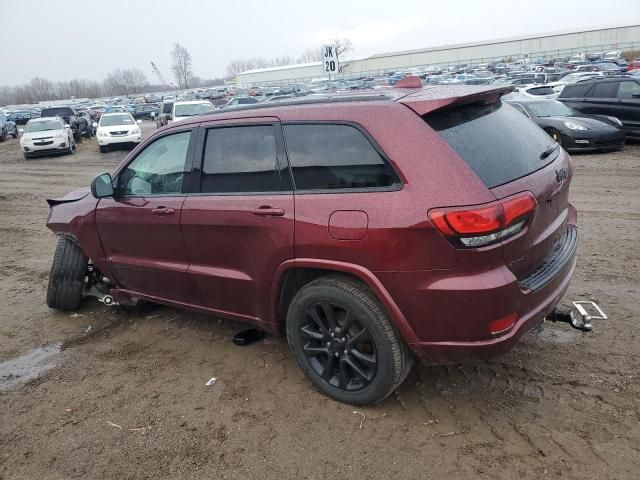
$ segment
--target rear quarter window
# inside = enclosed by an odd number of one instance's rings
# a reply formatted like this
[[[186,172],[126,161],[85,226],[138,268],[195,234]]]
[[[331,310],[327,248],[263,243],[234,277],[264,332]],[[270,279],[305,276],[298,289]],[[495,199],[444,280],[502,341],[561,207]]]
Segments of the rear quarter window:
[[[489,105],[476,104],[435,112],[424,117],[425,121],[440,134],[485,184],[489,189],[528,175],[550,163],[557,155],[557,151],[552,154],[543,155],[554,143],[550,136],[533,122],[507,103],[497,102]]]
[[[399,182],[394,171],[381,154],[358,128],[350,125],[338,124],[289,124],[283,126],[287,152],[292,171],[296,189],[301,190],[363,189],[390,187]]]

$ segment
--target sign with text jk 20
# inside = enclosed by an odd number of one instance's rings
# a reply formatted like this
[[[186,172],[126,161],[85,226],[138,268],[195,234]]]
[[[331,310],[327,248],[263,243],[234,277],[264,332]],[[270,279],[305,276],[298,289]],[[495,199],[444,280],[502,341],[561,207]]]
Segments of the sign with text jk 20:
[[[323,59],[323,64],[324,72],[330,74],[338,72],[338,61],[334,45],[325,45],[322,47]]]

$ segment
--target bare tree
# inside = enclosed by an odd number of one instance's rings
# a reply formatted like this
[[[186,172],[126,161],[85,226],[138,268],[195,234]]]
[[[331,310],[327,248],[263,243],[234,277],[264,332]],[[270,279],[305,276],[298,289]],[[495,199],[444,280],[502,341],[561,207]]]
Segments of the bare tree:
[[[308,63],[322,61],[323,57],[322,53],[322,49],[319,45],[318,47],[306,49],[299,57],[297,63]]]
[[[183,46],[175,42],[172,52],[173,63],[171,69],[178,83],[180,89],[189,88],[193,76],[192,69],[192,60],[189,51]]]
[[[343,67],[340,63],[340,56],[347,53],[353,49],[352,43],[350,39],[346,38],[338,39],[340,38],[334,38],[330,43],[334,46],[334,50],[339,67],[341,72]]]

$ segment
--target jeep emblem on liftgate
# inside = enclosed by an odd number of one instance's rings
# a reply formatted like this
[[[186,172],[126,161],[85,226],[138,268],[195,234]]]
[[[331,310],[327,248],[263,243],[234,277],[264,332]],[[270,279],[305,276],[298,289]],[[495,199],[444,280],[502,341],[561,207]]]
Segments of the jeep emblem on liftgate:
[[[563,168],[558,169],[560,170],[555,170],[556,175],[556,179],[558,183],[563,183],[563,181],[567,178],[567,174],[565,169]]]

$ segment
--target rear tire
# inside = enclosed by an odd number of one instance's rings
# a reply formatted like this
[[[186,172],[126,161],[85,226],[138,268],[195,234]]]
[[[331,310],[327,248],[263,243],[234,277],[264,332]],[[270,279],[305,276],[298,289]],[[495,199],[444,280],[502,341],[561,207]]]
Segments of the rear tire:
[[[51,308],[61,310],[75,310],[80,306],[85,280],[85,276],[87,271],[88,259],[82,250],[74,243],[69,239],[65,237],[59,237],[57,246],[54,255],[49,281],[47,295],[47,305]]]
[[[300,368],[322,393],[338,401],[356,405],[377,403],[385,399],[404,381],[413,364],[413,356],[375,296],[366,286],[346,276],[330,275],[311,282],[302,288],[293,299],[287,314],[286,327],[289,346]],[[327,304],[331,310],[327,314]]]

